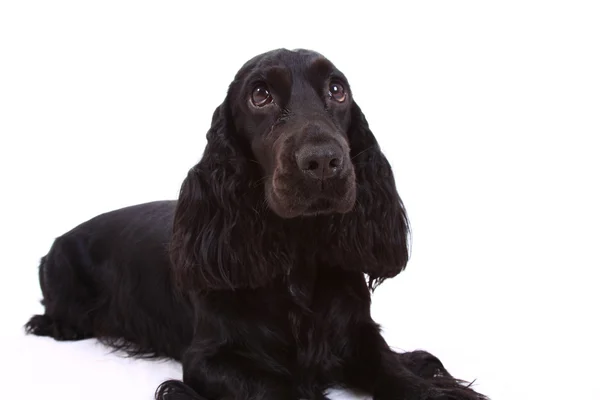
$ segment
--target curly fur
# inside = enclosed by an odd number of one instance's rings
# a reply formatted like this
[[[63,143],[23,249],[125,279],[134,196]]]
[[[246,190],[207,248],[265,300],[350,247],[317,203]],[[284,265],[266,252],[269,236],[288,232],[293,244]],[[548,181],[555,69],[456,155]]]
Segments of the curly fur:
[[[176,211],[171,254],[177,282],[185,288],[232,289],[243,287],[258,288],[279,275],[291,270],[301,251],[314,247],[323,262],[366,273],[372,282],[379,282],[396,275],[405,267],[408,260],[408,222],[403,205],[397,193],[391,167],[381,151],[358,105],[352,104],[352,119],[348,135],[357,183],[357,195],[355,207],[348,213],[319,216],[310,220],[284,220],[263,207],[265,194],[258,183],[263,177],[258,164],[246,157],[235,141],[236,135],[220,106],[215,112],[212,126],[207,135],[208,143],[202,160],[190,170],[182,186]],[[289,241],[290,236],[307,229],[312,233],[303,241]],[[312,237],[314,244],[306,245]]]
[[[278,50],[257,56],[244,65],[231,84],[225,101],[216,109],[202,159],[187,173],[177,202],[166,201],[143,204],[106,213],[84,223],[58,238],[39,267],[45,314],[32,317],[26,327],[30,333],[67,341],[95,337],[134,356],[157,356],[175,358],[183,363],[183,381],[165,381],[157,390],[156,399],[269,399],[292,398],[325,399],[326,389],[337,384],[365,391],[380,399],[486,399],[463,382],[452,377],[437,358],[424,351],[397,354],[388,347],[370,313],[370,296],[376,285],[399,274],[408,263],[408,220],[390,167],[353,96],[345,77],[327,60],[315,52]],[[332,178],[316,180],[296,165],[295,153],[332,148],[341,159]],[[257,76],[268,82],[275,98],[271,108],[253,108],[247,97]],[[347,88],[347,101],[333,103],[320,89],[329,84],[331,75]]]

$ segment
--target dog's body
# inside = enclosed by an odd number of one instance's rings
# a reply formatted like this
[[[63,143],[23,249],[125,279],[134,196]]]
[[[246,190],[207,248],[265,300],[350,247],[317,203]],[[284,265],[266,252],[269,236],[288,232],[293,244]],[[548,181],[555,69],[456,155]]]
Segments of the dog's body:
[[[71,340],[96,337],[113,346],[119,347],[133,355],[148,356],[163,356],[181,360],[182,351],[190,344],[193,330],[193,313],[189,303],[175,293],[171,280],[168,245],[170,239],[175,205],[175,201],[163,201],[129,207],[97,216],[56,239],[48,255],[42,259],[39,271],[45,314],[33,318],[29,325],[35,328],[34,333],[51,336],[58,340]]]
[[[425,352],[397,354],[388,347],[370,313],[370,289],[403,270],[408,259],[407,237],[408,223],[390,168],[351,93],[345,77],[327,60],[315,52],[278,50],[253,58],[240,70],[229,90],[226,101],[216,110],[203,159],[188,173],[177,202],[155,202],[118,210],[96,217],[57,239],[40,266],[40,280],[46,313],[33,317],[27,325],[28,331],[62,340],[94,337],[134,355],[166,356],[183,361],[183,382],[167,381],[157,390],[158,399],[322,399],[327,388],[339,384],[374,394],[374,399],[481,399],[485,398],[453,378],[436,358]]]

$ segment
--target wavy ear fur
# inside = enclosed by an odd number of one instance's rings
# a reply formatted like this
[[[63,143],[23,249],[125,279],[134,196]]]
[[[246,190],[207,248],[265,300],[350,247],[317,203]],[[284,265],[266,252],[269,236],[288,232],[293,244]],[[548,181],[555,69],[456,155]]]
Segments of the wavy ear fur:
[[[408,222],[402,202],[397,192],[392,171],[358,105],[353,104],[351,125],[348,133],[357,186],[357,199],[355,208],[349,213],[287,222],[265,209],[264,191],[260,183],[261,175],[258,164],[251,162],[250,150],[244,148],[232,125],[227,101],[214,112],[212,125],[207,135],[207,145],[201,161],[190,170],[182,185],[176,209],[171,246],[171,258],[175,281],[181,289],[208,290],[264,287],[272,278],[290,272],[294,260],[304,260],[313,253],[328,264],[368,274],[370,286],[374,287],[385,279],[395,276],[404,269],[408,260]]]
[[[348,134],[351,151],[351,156],[355,169],[357,189],[357,199],[355,209],[347,214],[341,215],[339,220],[329,229],[339,230],[328,235],[338,241],[331,244],[332,249],[340,249],[330,252],[334,260],[330,260],[346,269],[359,270],[369,275],[369,283],[372,289],[384,280],[395,276],[405,268],[409,257],[408,241],[409,237],[409,224],[403,204],[397,192],[395,181],[390,164],[382,152],[359,106],[355,102],[352,107],[351,125]]]
[[[174,279],[181,289],[210,290],[262,287],[273,278],[289,269],[290,264],[290,252],[282,247],[284,243],[277,239],[277,221],[273,219],[271,214],[258,209],[264,202],[264,193],[257,181],[261,178],[257,163],[251,163],[233,127],[230,111],[226,100],[214,113],[211,127],[207,135],[207,144],[202,158],[199,163],[190,170],[182,185],[176,209],[170,250]]]

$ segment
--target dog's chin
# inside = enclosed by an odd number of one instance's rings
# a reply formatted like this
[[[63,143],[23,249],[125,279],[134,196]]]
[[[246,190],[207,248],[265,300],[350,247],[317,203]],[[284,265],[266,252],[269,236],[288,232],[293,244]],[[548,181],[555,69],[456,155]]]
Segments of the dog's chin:
[[[342,214],[351,211],[354,206],[354,201],[349,201],[345,199],[334,201],[326,198],[322,198],[315,201],[309,204],[299,216],[308,216],[325,215],[338,213]]]
[[[271,186],[269,186],[266,196],[268,205],[273,212],[280,217],[288,219],[299,217],[306,217],[335,214],[342,214],[350,212],[354,207],[356,199],[356,191],[353,187],[348,189],[344,195],[340,196],[330,196],[322,195],[318,197],[306,199],[302,199],[300,196],[286,195],[280,193]]]

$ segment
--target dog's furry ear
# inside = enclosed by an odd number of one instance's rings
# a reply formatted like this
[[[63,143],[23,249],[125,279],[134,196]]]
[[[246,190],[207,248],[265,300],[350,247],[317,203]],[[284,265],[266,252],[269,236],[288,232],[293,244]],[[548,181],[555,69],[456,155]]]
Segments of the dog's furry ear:
[[[189,172],[182,185],[176,208],[170,251],[174,281],[181,290],[211,290],[261,287],[286,269],[289,263],[283,250],[277,247],[276,233],[271,222],[258,212],[257,207],[264,203],[264,195],[257,181],[261,178],[256,163],[251,163],[233,126],[231,115],[226,100],[214,113],[211,127],[207,135],[207,143],[202,159]]]
[[[340,237],[340,245],[344,260],[340,263],[347,268],[361,271],[368,274],[370,287],[373,288],[388,278],[394,277],[405,268],[409,257],[409,224],[403,204],[398,194],[393,173],[390,164],[382,152],[359,106],[354,102],[352,106],[351,124],[348,133],[351,151],[351,158],[355,168],[357,191],[357,198],[354,210],[343,216],[339,222],[343,228]]]

